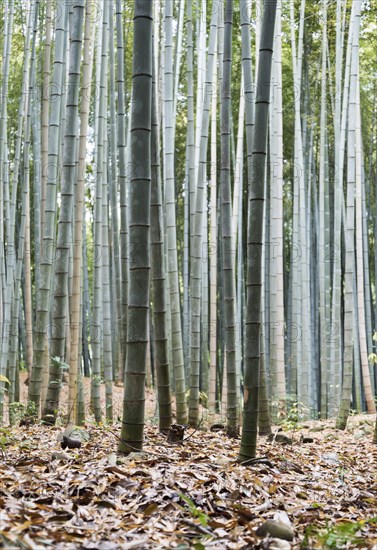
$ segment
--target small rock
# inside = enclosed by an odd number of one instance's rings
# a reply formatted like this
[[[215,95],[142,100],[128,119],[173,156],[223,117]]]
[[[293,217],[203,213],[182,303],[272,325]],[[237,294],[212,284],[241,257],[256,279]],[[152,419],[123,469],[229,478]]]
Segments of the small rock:
[[[213,432],[217,432],[223,430],[225,430],[225,425],[220,423],[216,423],[218,424],[213,424],[210,429],[212,433]]]
[[[340,437],[335,434],[331,433],[326,435],[325,434],[325,439],[328,441],[334,441],[340,439],[338,438]]]
[[[65,436],[71,439],[78,440],[82,442],[82,443],[86,442],[90,440],[90,436],[88,432],[82,428],[77,427],[73,426],[73,427],[68,428],[63,432],[63,436]]]
[[[289,528],[291,529],[292,528],[292,524],[287,513],[283,510],[278,510],[274,515],[273,520],[279,523],[281,523],[285,525]]]
[[[24,416],[20,421],[19,426],[22,427],[28,427],[35,424],[37,419],[35,417],[29,416]]]
[[[79,442],[84,443],[90,440],[90,436],[88,432],[82,428],[71,425],[64,430],[64,431],[57,434],[57,439],[59,442],[63,441],[64,436],[65,437],[71,439],[81,441]]]
[[[268,436],[268,440],[271,441],[283,444],[292,444],[292,439],[288,437],[284,434],[280,433],[273,433]]]
[[[226,465],[230,465],[228,464],[234,463],[234,459],[226,457],[220,457],[216,459],[216,463],[223,466]]]
[[[289,550],[291,549],[291,545],[288,541],[276,538],[273,538],[269,544],[268,549],[269,550]]]
[[[326,462],[330,464],[339,465],[340,463],[337,453],[329,453],[325,454],[322,454],[320,458]]]
[[[186,426],[178,424],[174,424],[170,426],[167,436],[167,441],[170,442],[175,442],[182,441],[184,437],[184,433],[186,428]]]
[[[77,449],[81,448],[81,440],[69,438],[70,437],[63,436],[63,438],[61,442],[61,445],[62,449],[67,449],[65,448],[74,449],[78,448]]]
[[[374,432],[374,428],[368,425],[365,425],[363,428],[364,434],[372,434]]]
[[[108,464],[111,466],[116,466],[117,464],[117,457],[116,453],[112,452],[114,453],[110,453],[107,458]]]
[[[71,459],[72,458],[68,453],[56,451],[52,453],[52,460],[61,460],[66,461]]]
[[[324,426],[320,425],[316,426],[315,426],[310,429],[311,432],[319,432],[324,430],[325,428]]]
[[[314,438],[309,436],[303,435],[301,437],[301,442],[304,443],[312,443],[314,442]]]
[[[127,461],[131,460],[142,461],[146,460],[151,457],[150,456],[147,452],[141,451],[143,452],[132,452],[128,454],[125,458]]]
[[[267,520],[256,530],[256,534],[261,537],[264,537],[269,534],[273,537],[278,539],[282,539],[288,541],[293,541],[294,537],[293,531],[287,526],[281,522],[277,522],[273,520]]]
[[[28,450],[29,449],[33,449],[37,448],[37,445],[33,444],[34,443],[30,440],[26,439],[19,443],[19,448],[22,449]]]

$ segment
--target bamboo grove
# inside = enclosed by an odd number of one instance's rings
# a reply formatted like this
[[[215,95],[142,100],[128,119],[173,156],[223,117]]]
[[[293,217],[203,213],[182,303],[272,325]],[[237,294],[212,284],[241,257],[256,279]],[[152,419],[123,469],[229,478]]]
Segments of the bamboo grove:
[[[142,450],[147,385],[157,393],[159,429],[166,431],[173,422],[195,426],[223,418],[230,436],[241,434],[240,460],[255,456],[257,432],[266,433],[296,405],[305,418],[334,418],[338,428],[344,429],[351,410],[374,412],[377,381],[376,329],[377,325],[377,49],[376,8],[370,1],[176,0],[4,0],[0,7],[1,90],[0,95],[0,312],[1,326],[0,411],[2,422],[15,423],[15,411],[20,405],[20,373],[28,370],[28,410],[52,425],[64,409],[67,420],[81,425],[89,413],[98,422],[111,422],[122,415],[119,451]],[[124,413],[114,410],[113,384],[124,384]],[[69,382],[68,403],[61,400],[63,377]],[[90,399],[85,394],[85,381],[90,379]]]

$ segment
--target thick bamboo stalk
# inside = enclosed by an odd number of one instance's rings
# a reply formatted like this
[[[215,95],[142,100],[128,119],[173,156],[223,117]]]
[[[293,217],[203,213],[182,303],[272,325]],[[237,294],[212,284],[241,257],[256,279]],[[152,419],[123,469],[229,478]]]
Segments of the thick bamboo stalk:
[[[56,85],[51,92],[51,100],[49,124],[47,185],[46,190],[46,203],[43,230],[43,241],[41,255],[41,287],[38,294],[39,298],[36,315],[34,349],[34,364],[29,386],[29,400],[39,408],[42,377],[47,341],[50,331],[49,323],[50,299],[53,263],[55,258],[55,233],[57,188],[59,177],[59,169],[61,137],[61,111],[64,100],[63,75],[66,50],[65,43],[68,15],[67,6],[65,0],[58,0],[57,9],[60,10],[61,16],[56,18],[55,39],[55,53],[53,73],[53,80]]]
[[[166,280],[164,250],[164,234],[160,168],[159,126],[157,115],[157,85],[154,78],[153,82],[152,127],[152,142],[151,151],[152,157],[151,190],[151,252],[153,295],[153,315],[155,331],[156,366],[159,415],[159,427],[162,432],[168,430],[172,422],[172,411],[168,354],[167,322],[166,307]],[[154,69],[154,77],[157,73]]]
[[[210,234],[209,239],[210,279],[210,305],[209,328],[210,350],[209,396],[208,394],[209,424],[213,423],[216,410],[216,380],[217,358],[217,255],[217,187],[217,86],[216,82],[217,72],[217,57],[215,53],[213,81],[213,92],[211,100],[211,164],[210,187]]]
[[[271,396],[272,402],[276,402],[278,416],[283,417],[285,413],[286,386],[285,381],[285,353],[284,330],[285,319],[284,312],[284,270],[283,266],[284,250],[283,219],[283,118],[282,91],[281,24],[281,7],[278,3],[276,18],[276,22],[272,71],[272,92],[270,116],[270,245],[270,321],[267,327],[270,331],[271,340],[270,347],[270,356]]]
[[[233,9],[233,0],[227,0],[225,8],[223,72],[223,86],[221,120],[221,193],[222,225],[223,274],[224,282],[224,302],[225,324],[227,376],[227,431],[230,436],[238,435],[237,416],[238,393],[237,388],[235,314],[235,298],[234,243],[232,239],[232,206],[230,180],[230,167],[231,161],[230,157],[231,83],[232,46]]]
[[[173,2],[165,2],[165,25],[164,74],[165,81],[164,100],[164,171],[166,215],[167,249],[171,320],[172,349],[176,399],[177,421],[183,424],[187,422],[187,411],[185,389],[185,377],[183,355],[183,348],[181,314],[178,267],[177,246],[176,203],[174,167],[174,147],[175,125],[173,88],[173,57],[172,53],[173,45],[172,23],[173,15]]]
[[[58,358],[62,361],[65,354],[66,331],[69,331],[68,316],[68,291],[69,261],[72,250],[71,246],[73,233],[72,225],[73,221],[73,201],[77,167],[76,162],[77,156],[79,91],[83,24],[84,18],[84,0],[75,0],[70,31],[70,53],[66,121],[63,151],[63,165],[61,187],[61,200],[59,216],[55,270],[53,308],[53,323],[51,345],[51,352],[52,358]],[[55,421],[59,406],[61,382],[61,369],[58,361],[52,360],[50,365],[49,380],[49,385],[43,412],[45,420],[51,423]]]
[[[130,214],[129,237],[133,252],[130,262],[130,269],[127,344],[128,348],[127,353],[121,440],[117,450],[124,453],[142,449],[143,443],[145,395],[146,356],[149,329],[148,322],[150,270],[150,210],[151,172],[151,119],[152,97],[152,69],[153,4],[148,0],[135,0],[134,5],[133,83],[133,94],[131,128],[131,155],[134,168],[130,188]]]
[[[261,305],[262,271],[262,245],[263,223],[264,182],[270,89],[271,72],[275,18],[277,4],[276,0],[265,0],[264,7],[258,67],[257,92],[255,107],[255,129],[253,143],[253,151],[252,170],[249,176],[251,180],[251,192],[249,196],[247,260],[247,306],[246,329],[245,363],[244,418],[239,459],[243,460],[254,457],[256,452],[257,429],[258,423],[258,401],[260,357]]]
[[[196,426],[199,420],[199,388],[200,366],[200,309],[201,287],[202,239],[203,217],[203,189],[206,179],[206,171],[208,136],[209,118],[211,103],[211,93],[204,93],[203,102],[199,164],[196,168],[196,203],[195,224],[193,238],[193,245],[190,268],[191,272],[190,280],[191,300],[191,315],[190,366],[190,387],[189,420],[190,425]],[[209,92],[212,88],[212,84],[218,17],[218,11],[213,10],[211,20],[211,27],[209,41],[208,56],[206,69],[205,88]]]
[[[82,319],[83,309],[81,305],[82,271],[83,232],[84,216],[86,151],[91,93],[91,83],[94,55],[94,37],[92,31],[92,22],[95,18],[96,4],[89,0],[86,5],[83,57],[82,80],[84,92],[80,103],[80,133],[78,149],[78,159],[77,182],[75,193],[75,210],[73,260],[73,274],[72,295],[70,304],[71,312],[71,348],[70,358],[68,412],[70,418],[75,422],[78,412],[78,388],[80,378],[79,374],[80,336],[82,332]]]

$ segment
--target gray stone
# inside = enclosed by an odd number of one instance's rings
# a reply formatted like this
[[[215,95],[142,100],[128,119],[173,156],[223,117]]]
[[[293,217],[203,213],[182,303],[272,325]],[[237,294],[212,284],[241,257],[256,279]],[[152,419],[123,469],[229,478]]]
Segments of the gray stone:
[[[66,461],[71,459],[73,457],[67,453],[59,451],[56,451],[52,453],[52,460],[61,460]]]
[[[268,549],[269,550],[290,550],[291,548],[291,544],[287,541],[282,539],[274,538],[274,540],[273,538],[269,544]]]
[[[294,537],[293,531],[287,526],[281,522],[277,522],[273,520],[267,520],[256,530],[256,534],[261,537],[263,537],[269,534],[273,537],[278,539],[282,539],[288,541],[293,541]]]

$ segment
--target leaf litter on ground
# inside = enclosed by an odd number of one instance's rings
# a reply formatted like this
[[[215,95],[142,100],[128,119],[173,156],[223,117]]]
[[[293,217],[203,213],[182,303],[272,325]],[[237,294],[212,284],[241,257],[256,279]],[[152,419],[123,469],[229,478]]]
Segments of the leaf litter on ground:
[[[336,548],[377,549],[377,446],[372,444],[371,435],[362,430],[373,422],[373,416],[362,415],[350,418],[348,430],[336,432],[331,421],[308,423],[304,428],[295,430],[292,445],[283,445],[260,436],[257,455],[263,459],[242,465],[237,462],[239,440],[228,438],[223,431],[199,430],[184,443],[170,444],[155,425],[147,425],[144,452],[121,456],[116,455],[120,425],[106,426],[86,425],[85,430],[91,438],[80,447],[61,451],[60,440],[63,428],[38,425],[13,428],[0,463],[0,546],[8,548],[50,548],[55,550],[86,549],[110,550],[172,548],[179,550],[189,549]],[[313,434],[313,442],[303,444],[301,435]],[[277,523],[287,540],[270,530]],[[324,428],[319,433],[309,431],[319,425]],[[355,440],[355,431],[363,436]]]

